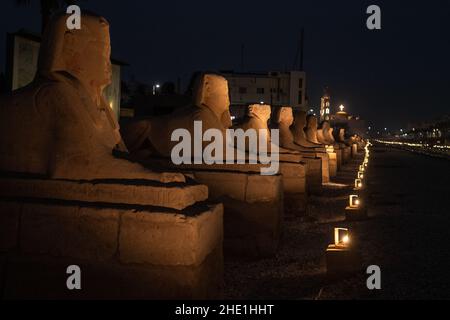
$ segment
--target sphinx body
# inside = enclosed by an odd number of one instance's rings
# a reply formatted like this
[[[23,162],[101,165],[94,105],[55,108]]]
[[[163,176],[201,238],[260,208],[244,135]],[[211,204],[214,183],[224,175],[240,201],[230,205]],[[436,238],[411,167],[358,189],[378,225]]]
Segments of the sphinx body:
[[[246,132],[250,130],[254,130],[257,137],[257,141],[258,145],[265,146],[266,150],[270,152],[272,147],[272,141],[270,131],[268,126],[268,122],[271,116],[271,106],[267,105],[256,104],[248,106],[246,116],[237,125],[233,126],[234,130],[242,129]],[[296,153],[285,149],[278,148],[277,152],[281,155],[292,153]],[[246,140],[246,152],[250,152],[248,143]]]
[[[317,119],[314,115],[310,115],[306,117],[308,118],[307,119],[306,136],[308,141],[314,144],[318,144],[319,145],[324,146],[318,139],[318,126]]]
[[[202,121],[202,129],[201,136],[209,129],[216,129],[221,131],[224,137],[227,128],[231,126],[231,117],[229,111],[228,82],[222,77],[212,74],[202,74],[196,80],[194,91],[195,91],[194,103],[178,110],[171,114],[165,116],[137,121],[129,124],[122,129],[122,133],[126,145],[132,154],[139,158],[158,156],[167,158],[171,156],[171,152],[178,142],[171,141],[172,133],[178,129],[186,129],[194,138],[195,134],[194,125],[195,121]],[[194,147],[194,141],[192,141],[192,151]],[[202,142],[206,146],[206,142]]]
[[[319,152],[326,152],[325,147],[317,142],[313,142],[309,141],[306,134],[307,124],[307,115],[305,111],[298,111],[295,113],[293,126],[291,128],[294,138],[294,143],[303,147],[311,149],[312,148]],[[317,141],[317,136],[316,139]]]
[[[321,182],[320,184],[329,182],[329,171],[328,156],[323,148],[323,153],[319,147],[315,148],[296,143],[294,133],[296,133],[293,127],[294,121],[293,111],[291,107],[283,107],[278,109],[277,114],[274,120],[274,128],[279,129],[280,135],[280,147],[289,150],[293,150],[301,154],[305,162],[307,162],[312,171],[316,171],[319,170],[319,173],[315,172],[321,177]],[[300,123],[297,127],[301,127]]]
[[[7,96],[2,97],[0,101],[0,171],[40,175],[58,179],[88,180],[101,179],[149,179],[165,182],[184,181],[184,176],[177,174],[159,174],[143,168],[139,165],[113,156],[113,149],[126,154],[126,149],[119,132],[119,126],[110,108],[103,98],[102,91],[111,81],[109,25],[106,20],[100,17],[86,14],[82,18],[82,29],[70,31],[66,29],[66,15],[56,15],[46,31],[41,48],[37,75],[32,84]]]
[[[344,163],[344,155],[346,151],[346,146],[337,142],[336,141],[333,135],[334,128],[333,130],[330,125],[330,124],[327,120],[322,123],[321,129],[317,130],[317,135],[319,142],[323,143],[331,148],[332,146],[334,152],[336,152],[337,164],[337,169],[339,170],[342,166]]]

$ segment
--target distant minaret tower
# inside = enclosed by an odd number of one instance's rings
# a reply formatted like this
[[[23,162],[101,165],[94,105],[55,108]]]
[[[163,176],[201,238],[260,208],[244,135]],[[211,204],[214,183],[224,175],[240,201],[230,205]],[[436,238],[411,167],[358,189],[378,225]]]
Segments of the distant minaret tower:
[[[331,108],[331,100],[328,87],[325,87],[324,91],[324,95],[322,96],[321,101],[320,118],[321,122],[324,121],[328,121],[330,120]]]

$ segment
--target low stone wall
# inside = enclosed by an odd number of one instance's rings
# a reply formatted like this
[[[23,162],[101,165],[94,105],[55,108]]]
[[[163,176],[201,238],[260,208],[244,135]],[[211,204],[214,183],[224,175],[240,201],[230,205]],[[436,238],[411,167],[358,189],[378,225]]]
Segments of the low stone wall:
[[[198,202],[205,201],[208,197],[208,190],[206,186],[198,184],[194,184],[188,185],[180,183],[164,184],[146,180],[119,180],[79,181],[17,177],[0,177],[0,195],[3,197],[14,197],[48,199],[55,199],[69,201],[81,201],[88,202],[156,206],[181,210]]]
[[[125,209],[82,203],[27,201],[15,201],[10,199],[0,201],[0,263],[3,259],[1,284],[4,298],[95,298],[187,299],[221,298],[223,275],[222,245],[223,241],[223,205],[203,205],[186,214],[176,211],[160,211],[156,208],[140,209]],[[79,265],[82,270],[83,290],[74,293],[66,289],[66,268],[70,265]]]
[[[314,191],[318,191],[322,189],[322,181],[323,183],[322,174],[323,174],[322,167],[322,159],[317,157],[313,158],[304,157],[303,160],[307,166],[305,171],[306,173],[306,182],[305,180],[306,187],[306,191],[309,192]]]
[[[337,153],[335,152],[330,152],[329,154],[328,152],[329,164],[329,172],[330,178],[336,177],[337,173]]]
[[[280,162],[280,175],[270,176],[261,176],[261,168],[269,166],[258,164],[243,164],[185,165],[175,166],[165,159],[152,159],[145,163],[146,167],[165,166],[165,170],[170,169],[180,171],[190,176],[200,183],[208,186],[210,199],[224,203],[224,223],[225,227],[224,236],[225,254],[233,256],[242,256],[256,258],[272,256],[276,253],[282,228],[282,224],[286,202],[291,206],[295,207],[295,211],[304,214],[307,206],[307,164],[298,160],[300,156],[296,154],[283,154],[283,160],[293,160]]]
[[[224,203],[224,252],[229,255],[254,258],[267,257],[276,254],[282,230],[284,209],[283,186],[285,179],[280,176],[264,176],[254,173],[205,171],[199,170],[190,172],[198,182],[208,185],[211,199]]]

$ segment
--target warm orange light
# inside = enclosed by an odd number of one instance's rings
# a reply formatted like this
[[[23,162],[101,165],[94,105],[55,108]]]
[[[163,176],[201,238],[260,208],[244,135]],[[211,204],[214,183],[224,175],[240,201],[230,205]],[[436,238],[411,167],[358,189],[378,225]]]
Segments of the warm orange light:
[[[334,231],[335,245],[338,246],[345,246],[349,245],[350,241],[350,237],[349,230],[345,228],[335,228]]]
[[[342,238],[342,242],[345,244],[348,244],[350,241],[350,239],[348,235],[347,235]]]
[[[358,208],[361,203],[360,199],[359,199],[358,195],[350,195],[349,204],[350,204],[350,208]]]

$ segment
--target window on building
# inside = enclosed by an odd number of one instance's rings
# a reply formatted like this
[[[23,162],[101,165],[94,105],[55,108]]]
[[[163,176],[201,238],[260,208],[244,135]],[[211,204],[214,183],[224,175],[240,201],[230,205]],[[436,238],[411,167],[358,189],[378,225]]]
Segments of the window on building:
[[[264,94],[265,93],[265,89],[263,88],[257,88],[257,94]]]
[[[242,94],[246,94],[247,92],[247,88],[245,87],[239,87],[239,93]]]
[[[303,95],[302,91],[299,91],[298,94],[298,103],[299,105],[303,104]]]
[[[330,113],[330,109],[328,108],[327,107],[325,112],[328,116]]]
[[[303,78],[300,78],[299,81],[299,88],[302,89],[303,89]]]

